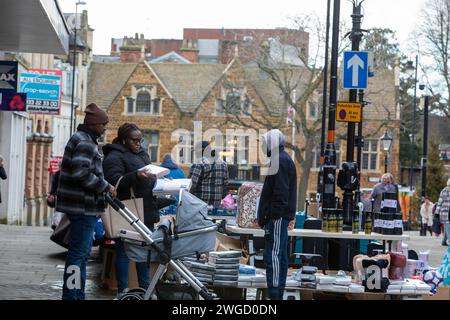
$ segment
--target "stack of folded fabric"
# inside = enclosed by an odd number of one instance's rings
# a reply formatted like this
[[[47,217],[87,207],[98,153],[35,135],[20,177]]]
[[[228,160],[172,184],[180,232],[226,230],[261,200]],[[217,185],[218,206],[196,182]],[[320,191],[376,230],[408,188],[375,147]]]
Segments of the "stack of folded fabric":
[[[214,251],[209,253],[209,258],[208,260],[209,264],[215,268],[214,279],[214,285],[223,286],[228,286],[237,287],[238,283],[239,271],[239,263],[241,256],[241,251]]]
[[[352,283],[352,284],[349,285],[348,290],[349,293],[361,293],[365,292],[365,287],[361,285]]]
[[[252,287],[257,288],[266,288],[267,286],[266,275],[261,273],[257,273],[256,275],[252,276]]]
[[[300,269],[293,275],[293,279],[294,279],[300,283],[300,287],[307,288],[311,288],[315,289],[316,287],[316,278],[315,273],[317,272],[317,268],[313,267],[305,266]]]
[[[209,265],[209,264],[191,261],[185,261],[183,262],[186,266],[199,281],[206,285],[209,284],[213,284],[215,270],[214,266]]]
[[[425,295],[430,293],[431,287],[422,281],[413,279],[408,279],[404,280],[391,280],[386,293],[391,294],[421,294]]]
[[[329,291],[333,291],[334,284],[335,278],[327,275],[319,274],[320,275],[316,275],[316,283],[317,283],[316,287],[318,290]]]
[[[238,286],[241,287],[251,287],[252,283],[252,277],[257,274],[256,273],[256,268],[253,266],[246,265],[240,264],[239,267]]]

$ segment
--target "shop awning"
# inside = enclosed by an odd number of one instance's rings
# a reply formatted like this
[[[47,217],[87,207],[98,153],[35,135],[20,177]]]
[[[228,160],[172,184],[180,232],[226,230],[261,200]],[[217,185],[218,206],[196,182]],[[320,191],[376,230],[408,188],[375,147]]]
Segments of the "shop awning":
[[[69,30],[64,19],[62,12],[56,0],[0,0],[0,51],[27,52],[40,53],[67,54],[69,46]]]

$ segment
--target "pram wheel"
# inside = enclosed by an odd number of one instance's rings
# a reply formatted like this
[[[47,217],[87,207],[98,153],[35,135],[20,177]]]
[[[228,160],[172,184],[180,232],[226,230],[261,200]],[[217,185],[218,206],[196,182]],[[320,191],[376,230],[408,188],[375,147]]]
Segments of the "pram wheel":
[[[142,288],[134,288],[129,290],[125,293],[122,293],[118,299],[116,300],[144,300],[144,296],[146,292],[146,290]]]
[[[133,300],[135,301],[140,300],[144,300],[143,295],[137,293],[133,293],[129,292],[124,294],[117,300]]]

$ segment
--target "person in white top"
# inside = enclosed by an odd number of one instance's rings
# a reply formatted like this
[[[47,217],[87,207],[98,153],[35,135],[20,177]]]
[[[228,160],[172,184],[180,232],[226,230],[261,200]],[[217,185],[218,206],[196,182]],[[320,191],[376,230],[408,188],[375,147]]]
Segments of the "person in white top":
[[[424,233],[426,236],[426,232],[429,231],[432,236],[432,232],[431,227],[433,223],[433,215],[432,211],[433,207],[434,204],[430,201],[429,197],[425,197],[423,204],[421,206],[420,213],[422,220],[422,224],[425,231]]]

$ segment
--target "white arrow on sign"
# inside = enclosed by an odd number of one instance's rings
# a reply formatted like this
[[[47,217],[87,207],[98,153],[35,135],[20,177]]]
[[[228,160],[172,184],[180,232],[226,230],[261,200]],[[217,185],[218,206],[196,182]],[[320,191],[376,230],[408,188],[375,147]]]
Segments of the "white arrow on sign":
[[[358,68],[364,69],[364,62],[356,53],[350,60],[349,58],[347,69],[352,68],[353,68],[352,73],[352,86],[356,87],[359,83],[358,70],[359,72]]]

